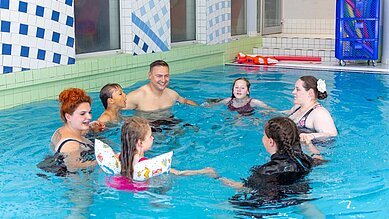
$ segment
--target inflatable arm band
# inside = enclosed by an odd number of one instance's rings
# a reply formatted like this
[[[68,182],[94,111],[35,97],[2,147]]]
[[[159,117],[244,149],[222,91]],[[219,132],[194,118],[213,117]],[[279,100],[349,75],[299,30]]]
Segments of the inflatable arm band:
[[[169,171],[170,170],[173,153],[173,151],[172,151],[165,153],[150,159],[142,161],[138,163],[134,166],[133,180],[138,181],[144,181],[151,177],[156,176]]]

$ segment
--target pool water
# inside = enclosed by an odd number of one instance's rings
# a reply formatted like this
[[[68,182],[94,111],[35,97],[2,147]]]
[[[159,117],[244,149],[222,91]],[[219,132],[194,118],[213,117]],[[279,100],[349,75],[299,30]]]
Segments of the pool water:
[[[273,68],[229,66],[220,66],[171,76],[171,86],[182,95],[199,103],[211,98],[224,98],[230,96],[232,83],[235,78],[246,77],[252,82],[251,95],[280,110],[292,108],[292,91],[296,80],[303,75],[312,75],[326,80],[329,97],[321,102],[332,114],[340,135],[333,144],[321,148],[329,162],[314,169],[306,178],[311,189],[300,198],[311,200],[304,203],[280,208],[277,204],[252,209],[239,207],[230,203],[229,199],[239,192],[217,181],[206,176],[179,177],[171,175],[164,175],[151,180],[151,188],[148,192],[132,193],[108,188],[105,184],[106,175],[97,166],[92,173],[85,172],[65,178],[56,177],[37,168],[36,164],[43,160],[46,155],[50,153],[49,144],[50,138],[55,129],[62,125],[59,115],[59,108],[56,101],[45,101],[0,111],[0,154],[0,218],[14,217],[19,218],[109,217],[150,218],[156,217],[169,218],[237,218],[267,216],[273,218],[302,218],[307,215],[319,216],[319,212],[329,218],[386,218],[389,214],[389,153],[387,149],[389,118],[389,75]],[[243,117],[227,110],[225,106],[215,106],[211,108],[195,107],[176,104],[172,110],[175,117],[184,120],[179,124],[156,134],[153,149],[145,154],[150,157],[172,150],[174,154],[172,167],[178,169],[197,169],[209,166],[215,168],[219,174],[237,181],[248,176],[250,167],[268,162],[269,157],[261,142],[264,122],[280,113],[263,114],[257,111],[253,116]],[[120,127],[114,127],[100,136],[116,150],[120,149]],[[103,107],[98,98],[98,93],[90,93],[94,100],[92,105],[94,120],[102,113]],[[146,83],[144,80],[124,90],[128,92]],[[133,111],[126,111],[124,115],[132,115]],[[309,213],[309,209],[315,209],[314,213]]]

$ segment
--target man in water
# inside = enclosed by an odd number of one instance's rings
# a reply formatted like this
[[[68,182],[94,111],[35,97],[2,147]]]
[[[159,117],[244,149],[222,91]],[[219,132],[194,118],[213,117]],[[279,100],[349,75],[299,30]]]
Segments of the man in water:
[[[175,103],[177,101],[181,103],[190,105],[194,106],[198,106],[198,104],[191,100],[186,99],[182,97],[175,91],[167,87],[169,83],[170,79],[169,68],[168,64],[162,60],[158,60],[150,63],[150,70],[148,73],[149,83],[127,94],[126,107],[125,109],[134,109],[140,111],[144,111],[148,112],[152,111],[156,111],[172,107]]]

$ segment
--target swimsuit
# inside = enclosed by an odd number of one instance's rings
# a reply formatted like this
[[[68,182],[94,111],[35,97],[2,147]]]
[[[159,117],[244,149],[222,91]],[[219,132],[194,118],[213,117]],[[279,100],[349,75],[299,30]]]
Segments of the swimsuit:
[[[64,160],[65,159],[64,155],[60,153],[61,150],[64,144],[70,141],[74,141],[78,142],[82,146],[84,150],[80,153],[81,162],[83,162],[95,160],[94,149],[94,145],[92,144],[85,143],[78,140],[69,138],[62,141],[54,155],[50,155],[45,158],[44,160],[37,164],[37,167],[47,172],[55,173],[56,176],[67,176],[67,175],[72,172],[68,171],[68,170]]]
[[[253,115],[254,113],[254,108],[252,108],[250,103],[251,103],[252,98],[250,98],[248,102],[243,106],[239,107],[234,107],[233,104],[233,98],[231,98],[231,99],[227,104],[228,108],[230,111],[234,111],[238,112],[238,113],[246,116]]]
[[[124,176],[110,176],[112,177],[107,177],[105,181],[106,181],[106,185],[109,187],[114,188],[118,190],[122,190],[134,192],[144,191],[148,189],[148,182],[135,182],[128,178]],[[141,162],[148,159],[145,157],[143,157],[139,159],[139,162]]]
[[[78,142],[83,148],[84,150],[80,153],[81,161],[82,162],[91,161],[95,160],[94,147],[94,145],[83,142],[80,141],[75,139],[69,138],[68,138],[61,142],[61,143],[58,147],[56,153],[61,153],[61,150],[62,148],[67,142],[72,141]]]
[[[322,107],[322,105],[320,104],[316,104],[316,105],[307,111],[296,124],[298,129],[299,129],[301,133],[310,133],[315,132],[315,130],[306,126],[306,122],[307,118],[311,112],[317,108]],[[299,107],[289,115],[289,117],[299,110],[301,107],[301,106]]]
[[[253,208],[251,209],[259,208],[263,206],[274,206],[281,207],[295,205],[307,200],[298,195],[308,194],[310,188],[308,182],[308,181],[302,179],[311,171],[313,159],[308,156],[301,157],[297,154],[294,161],[287,153],[281,154],[277,152],[271,156],[271,160],[267,163],[259,166],[255,166],[251,168],[251,174],[247,179],[243,179],[244,187],[251,189],[249,190],[244,190],[230,198],[229,202],[235,205],[244,207],[246,209]]]

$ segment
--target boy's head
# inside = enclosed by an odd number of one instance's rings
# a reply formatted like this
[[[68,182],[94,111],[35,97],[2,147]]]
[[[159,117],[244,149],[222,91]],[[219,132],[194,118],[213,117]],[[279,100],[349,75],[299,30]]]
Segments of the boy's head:
[[[110,84],[106,84],[100,91],[100,98],[103,105],[106,110],[108,106],[108,100],[109,98],[113,98],[113,93],[118,90],[122,90],[122,88],[119,84],[115,83],[108,83]]]

